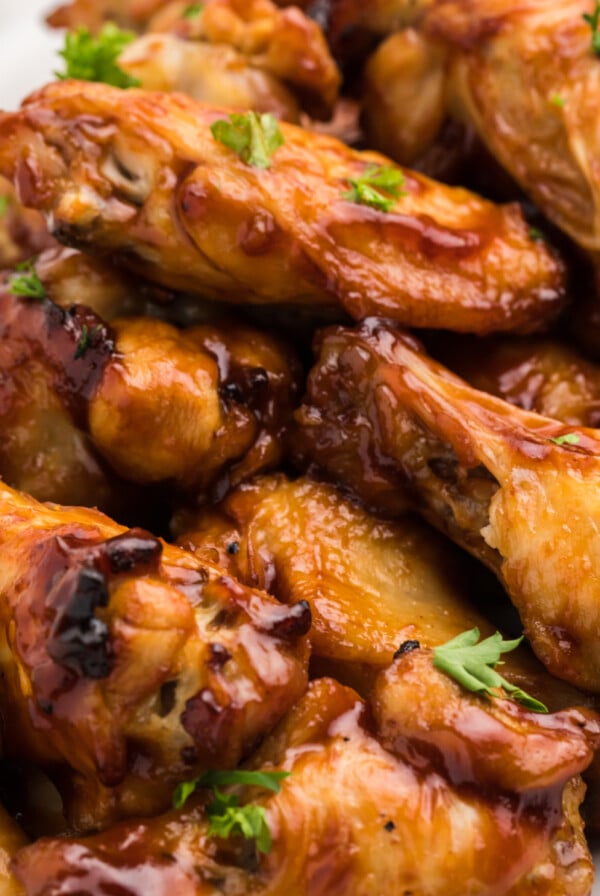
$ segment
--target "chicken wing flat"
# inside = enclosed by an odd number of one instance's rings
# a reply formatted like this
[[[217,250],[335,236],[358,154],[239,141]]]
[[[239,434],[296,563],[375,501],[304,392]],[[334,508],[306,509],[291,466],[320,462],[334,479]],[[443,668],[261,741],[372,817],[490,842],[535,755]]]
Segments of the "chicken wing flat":
[[[414,515],[405,515],[393,523],[369,514],[330,485],[304,477],[292,482],[280,474],[256,479],[235,489],[215,508],[193,513],[183,512],[174,520],[179,543],[205,561],[215,563],[249,586],[264,589],[286,605],[305,600],[311,606],[312,624],[310,635],[313,659],[317,667],[368,696],[376,674],[390,665],[400,644],[412,640],[432,648],[475,626],[487,635],[495,630],[468,597],[473,591],[456,551]],[[568,686],[551,679],[529,654],[520,649],[506,656],[504,672],[512,683],[531,693],[555,709],[584,702],[584,698]]]
[[[569,346],[547,339],[520,339],[498,338],[480,339],[454,337],[450,340],[445,336],[433,343],[432,354],[439,360],[479,390],[496,395],[517,406],[569,424],[591,427],[600,426],[600,367],[584,358]]]
[[[164,322],[149,318],[122,318],[109,325],[85,306],[77,305],[64,309],[46,299],[35,301],[10,294],[12,277],[0,292],[1,319],[0,334],[0,414],[4,436],[0,452],[0,471],[13,484],[29,489],[39,498],[107,507],[119,506],[119,477],[140,484],[167,482],[196,488],[223,489],[277,463],[282,454],[281,434],[290,417],[298,389],[296,364],[287,346],[251,327],[200,325],[183,332]]]
[[[53,774],[62,792],[71,823],[81,828],[97,828],[119,817],[160,811],[169,804],[174,784],[207,767],[233,767],[302,695],[306,682],[305,634],[310,626],[310,610],[305,602],[286,608],[263,593],[246,588],[214,566],[205,565],[185,551],[164,545],[144,530],[126,530],[97,511],[40,504],[4,486],[0,489],[0,612],[3,638],[1,696],[7,754],[39,763]]]
[[[356,693],[327,678],[313,682],[306,696],[252,758],[253,768],[282,769],[290,773],[276,796],[254,798],[266,811],[273,840],[272,852],[263,857],[209,836],[203,810],[207,797],[196,796],[190,808],[147,822],[136,822],[84,840],[42,840],[18,854],[15,867],[28,896],[55,896],[74,887],[84,892],[191,896],[245,896],[250,892],[267,896],[381,896],[383,892],[431,896],[531,896],[589,896],[593,874],[577,810],[581,792],[577,774],[590,760],[599,724],[579,709],[543,718],[504,704],[492,708],[477,698],[468,697],[432,668],[429,653],[419,650],[401,658],[379,684],[374,708],[376,732],[370,731],[366,708]],[[436,748],[429,751],[413,713],[424,704],[430,726],[426,735]],[[464,784],[475,778],[486,785],[475,789]],[[500,747],[502,759],[487,758]],[[525,743],[537,749],[523,750]]]
[[[512,406],[498,398],[477,391],[426,356],[416,341],[390,324],[371,319],[354,331],[339,329],[324,338],[319,363],[310,378],[308,396],[299,417],[298,451],[360,494],[370,505],[393,513],[405,509],[407,496],[427,518],[497,572],[516,606],[535,652],[551,673],[582,688],[600,691],[598,636],[600,629],[600,590],[595,572],[600,545],[597,535],[600,501],[600,441],[596,430],[565,427],[558,422]]]
[[[375,311],[415,326],[434,326],[462,331],[533,330],[543,328],[562,306],[563,284],[562,265],[540,241],[533,240],[517,206],[497,206],[463,190],[443,187],[422,176],[404,171],[404,195],[391,201],[389,212],[347,199],[349,183],[388,161],[375,153],[358,153],[333,139],[282,124],[284,143],[275,153],[269,171],[252,167],[212,136],[210,125],[226,116],[226,111],[203,106],[184,96],[115,89],[102,84],[64,82],[52,84],[30,98],[20,112],[0,116],[0,171],[15,179],[23,203],[42,209],[61,241],[113,254],[125,265],[166,286],[199,292],[209,298],[242,302],[336,305],[358,318]]]

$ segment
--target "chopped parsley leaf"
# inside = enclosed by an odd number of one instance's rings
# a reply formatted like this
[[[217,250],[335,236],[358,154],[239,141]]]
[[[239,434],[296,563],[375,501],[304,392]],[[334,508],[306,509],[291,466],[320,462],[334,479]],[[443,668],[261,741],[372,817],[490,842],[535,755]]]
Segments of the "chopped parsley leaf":
[[[139,86],[140,82],[137,78],[132,77],[119,66],[117,60],[123,50],[136,36],[133,32],[120,30],[113,22],[107,22],[95,38],[86,27],[80,27],[77,31],[66,34],[64,49],[58,54],[65,60],[65,68],[63,72],[54,72],[60,80],[70,78],[95,82],[101,82],[120,88]]]
[[[478,643],[480,636],[479,628],[475,627],[471,630],[464,632],[442,645],[435,648],[433,665],[452,678],[467,690],[492,697],[499,696],[498,690],[502,689],[512,698],[534,712],[547,713],[548,709],[545,705],[503,678],[495,669],[500,660],[501,655],[516,649],[522,641],[523,637],[506,642],[498,632]]]
[[[204,8],[203,4],[199,3],[192,3],[182,12],[182,17],[186,19],[193,19],[198,17],[202,13]]]
[[[568,433],[556,437],[552,437],[548,440],[559,446],[564,445],[575,445],[579,444],[580,440],[580,436],[576,433]]]
[[[29,261],[16,266],[19,273],[14,274],[9,278],[8,290],[11,294],[18,297],[31,298],[40,300],[46,298],[46,291],[35,270],[33,261]]]
[[[600,56],[600,4],[599,0],[596,0],[594,10],[592,14],[583,14],[582,18],[590,27],[592,34],[592,49],[596,56]]]
[[[228,120],[222,119],[212,123],[211,130],[214,139],[231,149],[248,165],[261,169],[267,169],[271,167],[271,160],[276,150],[284,144],[284,137],[274,116],[269,113],[261,114],[251,111],[245,114],[235,113],[230,115]]]
[[[391,166],[368,165],[361,176],[355,179],[347,178],[352,188],[341,196],[348,201],[369,206],[387,213],[393,207],[395,200],[406,194],[402,189],[405,182],[404,174],[398,169]]]

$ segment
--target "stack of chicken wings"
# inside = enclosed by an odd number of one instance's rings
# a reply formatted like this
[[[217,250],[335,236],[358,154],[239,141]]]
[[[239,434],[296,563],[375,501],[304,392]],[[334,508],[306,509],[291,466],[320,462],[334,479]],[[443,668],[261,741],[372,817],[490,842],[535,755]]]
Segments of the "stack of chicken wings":
[[[306,0],[295,5],[284,0],[72,0],[50,14],[49,25],[66,31],[61,71],[14,110],[0,116],[0,895],[30,896],[591,896],[595,876],[589,844],[600,827],[600,133],[600,3],[589,0]]]

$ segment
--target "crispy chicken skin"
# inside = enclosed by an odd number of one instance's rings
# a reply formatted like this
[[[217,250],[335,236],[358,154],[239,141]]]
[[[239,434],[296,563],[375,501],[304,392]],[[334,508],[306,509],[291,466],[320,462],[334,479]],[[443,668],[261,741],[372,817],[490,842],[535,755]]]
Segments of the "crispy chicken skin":
[[[500,576],[520,614],[527,635],[538,657],[554,675],[597,694],[600,690],[600,589],[596,569],[600,547],[597,532],[600,473],[600,441],[596,430],[574,428],[512,406],[497,398],[476,390],[425,356],[418,342],[391,324],[371,319],[354,331],[339,329],[324,337],[318,364],[311,375],[307,397],[298,417],[300,426],[295,448],[305,462],[314,461],[374,506],[392,513],[405,509],[407,498],[432,522],[490,566]],[[570,434],[575,443],[557,444],[551,440]]]
[[[0,417],[4,436],[0,449],[0,471],[10,484],[30,491],[37,498],[117,510],[131,498],[130,490],[123,491],[121,478],[142,485],[169,481],[180,487],[221,491],[255,473],[276,465],[282,457],[282,433],[291,416],[298,390],[298,369],[291,351],[277,340],[250,327],[200,325],[183,332],[162,321],[150,318],[123,318],[108,324],[84,305],[71,305],[65,309],[47,300],[40,302],[12,296],[5,285],[0,291]]]
[[[6,753],[36,762],[49,770],[61,789],[70,822],[81,829],[100,827],[126,815],[157,812],[168,806],[175,783],[208,767],[230,767],[236,764],[303,693],[306,682],[306,649],[304,636],[310,625],[310,610],[305,602],[288,608],[181,550],[164,544],[143,530],[126,530],[97,511],[40,504],[3,485],[0,491],[0,614],[3,640],[1,702],[10,724],[5,726]]]
[[[22,201],[44,211],[53,231],[64,242],[116,254],[120,262],[168,287],[193,290],[214,299],[236,297],[237,302],[340,305],[355,318],[377,311],[414,326],[432,326],[478,332],[501,330],[530,331],[543,328],[562,306],[563,267],[542,243],[532,240],[518,207],[491,204],[464,190],[444,187],[422,176],[406,172],[405,192],[389,213],[344,199],[349,183],[373,163],[389,164],[383,156],[354,151],[335,140],[282,124],[286,144],[276,151],[271,169],[263,172],[244,163],[234,152],[213,139],[209,126],[227,111],[203,106],[184,96],[115,89],[102,84],[64,82],[52,84],[31,97],[20,112],[0,116],[0,171],[15,178]]]
[[[248,794],[246,798],[265,806],[274,842],[270,855],[258,858],[245,848],[207,837],[201,794],[184,809],[151,821],[119,826],[108,833],[82,840],[42,840],[18,854],[15,868],[28,896],[56,896],[71,889],[107,896],[117,890],[129,896],[177,894],[181,896],[246,896],[249,892],[270,896],[372,896],[410,892],[414,896],[501,896],[589,896],[593,874],[578,812],[581,788],[577,774],[589,763],[599,727],[595,717],[577,709],[543,718],[502,702],[495,706],[467,695],[431,667],[429,652],[417,650],[400,658],[378,684],[372,730],[366,708],[356,693],[329,679],[319,679],[252,759],[253,768],[279,768],[291,772],[278,795]],[[431,726],[426,734],[437,749],[429,750],[414,719],[414,710],[425,702]],[[485,781],[485,788],[472,788],[473,779]],[[500,746],[505,761],[493,762]]]
[[[303,477],[293,482],[281,474],[256,478],[230,493],[215,509],[179,513],[174,521],[179,543],[205,561],[218,564],[247,585],[264,589],[287,605],[306,599],[313,615],[310,636],[313,659],[319,659],[318,667],[367,696],[376,675],[390,665],[401,642],[416,640],[428,648],[440,644],[477,625],[482,633],[491,634],[495,630],[467,596],[472,591],[456,551],[413,514],[392,522],[373,516],[328,484]],[[519,649],[506,657],[503,672],[516,685],[534,694],[554,709],[583,702],[583,698],[570,687],[551,679],[529,653]]]

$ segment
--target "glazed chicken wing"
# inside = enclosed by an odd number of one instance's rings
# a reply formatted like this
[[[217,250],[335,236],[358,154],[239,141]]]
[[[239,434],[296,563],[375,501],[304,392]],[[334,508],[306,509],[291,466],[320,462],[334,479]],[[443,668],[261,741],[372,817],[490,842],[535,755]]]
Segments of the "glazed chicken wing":
[[[394,513],[405,509],[407,497],[432,522],[497,571],[516,606],[535,652],[553,674],[587,690],[600,692],[600,584],[595,570],[600,560],[600,440],[595,430],[570,428],[476,390],[427,357],[413,338],[384,322],[370,320],[354,331],[338,329],[324,338],[319,363],[310,378],[308,396],[299,417],[298,451],[308,460],[316,462],[374,506]]]
[[[210,125],[226,115],[226,111],[203,106],[183,96],[119,90],[102,84],[63,82],[49,85],[28,100],[20,112],[0,116],[0,171],[15,178],[22,201],[44,211],[61,241],[115,254],[122,263],[166,286],[200,292],[209,298],[246,302],[341,306],[358,319],[371,312],[382,313],[414,326],[435,326],[463,331],[532,330],[543,328],[562,306],[563,276],[561,264],[541,242],[533,240],[517,206],[496,206],[460,189],[445,188],[419,175],[404,171],[404,193],[385,211],[345,198],[350,182],[388,160],[373,153],[357,153],[335,140],[282,124],[285,143],[274,154],[270,170],[254,168],[212,137]]]
[[[107,833],[84,840],[42,840],[17,856],[16,869],[28,896],[52,896],[71,891],[103,894],[204,896],[257,894],[263,896],[376,896],[409,892],[415,896],[556,896],[589,896],[593,874],[577,810],[582,791],[577,774],[589,763],[598,733],[597,720],[579,709],[542,718],[502,702],[497,708],[464,693],[432,668],[429,654],[419,649],[401,658],[379,684],[374,708],[376,730],[371,732],[365,706],[355,693],[326,678],[313,683],[306,696],[252,758],[251,767],[289,771],[278,795],[248,794],[246,798],[265,807],[273,841],[271,853],[260,857],[249,846],[209,837],[203,809],[207,798],[198,794],[188,808],[148,822],[120,826]],[[437,749],[429,751],[411,707],[426,703],[430,725],[427,735]],[[502,760],[493,762],[500,744]],[[524,744],[531,748],[523,762]],[[485,786],[472,788],[474,778]]]
[[[434,647],[477,625],[484,634],[494,633],[490,623],[468,598],[473,592],[457,552],[412,514],[391,522],[371,515],[332,486],[303,477],[293,482],[278,475],[258,478],[231,492],[218,506],[195,513],[181,512],[174,521],[180,544],[208,562],[216,563],[247,585],[263,589],[288,605],[305,599],[310,605],[312,616],[310,638],[315,665],[367,696],[378,672],[390,665],[401,642],[416,640],[426,647]],[[551,679],[523,648],[505,657],[504,673],[512,682],[557,709],[584,701],[572,688]]]
[[[173,482],[181,487],[221,491],[256,472],[274,466],[282,456],[281,434],[291,415],[298,388],[298,370],[292,354],[281,342],[249,327],[203,324],[184,331],[152,318],[123,318],[109,325],[82,304],[63,309],[48,300],[35,301],[10,294],[11,277],[0,293],[1,320],[0,331],[0,415],[4,436],[0,452],[0,471],[10,483],[30,490],[37,498],[119,508],[122,491],[118,477],[140,484]]]
[[[285,608],[263,593],[246,588],[216,567],[201,562],[185,551],[165,545],[143,530],[126,530],[97,511],[40,504],[4,486],[0,489],[0,615],[2,636],[0,700],[4,717],[6,754],[37,762],[52,774],[62,792],[70,822],[80,828],[96,828],[122,816],[160,811],[169,804],[174,784],[207,767],[229,767],[236,764],[303,693],[306,681],[306,648],[303,636],[310,626],[310,611],[306,602]]]

